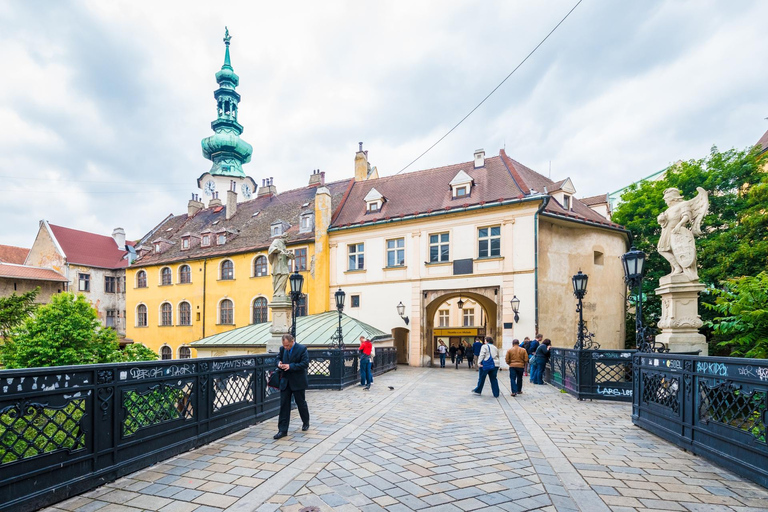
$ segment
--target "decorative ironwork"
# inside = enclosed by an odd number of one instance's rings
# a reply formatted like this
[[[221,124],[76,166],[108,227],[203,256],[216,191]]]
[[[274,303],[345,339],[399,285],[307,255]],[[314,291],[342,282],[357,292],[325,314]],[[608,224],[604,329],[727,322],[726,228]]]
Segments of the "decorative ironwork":
[[[71,453],[85,448],[85,439],[80,423],[85,414],[86,400],[82,398],[73,400],[62,406],[54,406],[33,402],[20,402],[0,410],[0,465],[49,453],[60,450],[66,450]]]
[[[253,381],[253,375],[250,371],[228,375],[223,377],[214,377],[213,382],[214,397],[213,398],[213,405],[214,411],[218,411],[224,407],[238,403],[245,402],[254,402]]]
[[[193,414],[190,398],[193,387],[192,382],[184,382],[179,386],[162,383],[151,387],[146,392],[126,391],[123,396],[123,407],[126,411],[126,418],[123,424],[123,436],[132,436],[141,429],[180,419],[191,419]]]
[[[758,442],[767,443],[766,436],[766,413],[767,409],[766,392],[754,390],[748,393],[744,391],[742,386],[729,381],[710,387],[705,382],[699,381],[700,400],[699,405],[699,418],[703,423],[716,422],[751,434]]]
[[[637,348],[638,352],[653,353],[669,353],[669,348],[664,344],[656,341],[656,337],[657,329],[643,325],[641,320],[637,326],[636,339]]]
[[[114,374],[113,370],[107,370],[98,370],[97,375],[97,384],[108,384],[114,382]]]
[[[109,387],[107,388],[100,388],[97,393],[98,399],[100,403],[99,406],[102,411],[102,421],[106,420],[108,416],[108,412],[110,408],[110,401],[114,394],[114,387]]]
[[[207,362],[200,362],[199,365],[200,372],[204,372],[203,373],[208,371],[209,366]]]
[[[645,403],[654,403],[669,408],[677,414],[680,409],[680,403],[678,398],[679,384],[679,379],[675,377],[670,377],[660,374],[642,374],[642,401]]]
[[[337,349],[344,350],[343,337],[338,330],[331,336],[328,346],[331,349]]]
[[[595,376],[595,382],[598,383],[619,382],[626,383],[632,382],[632,365],[631,360],[627,362],[611,365],[605,364],[599,361],[595,362],[596,375]]]
[[[600,350],[600,344],[594,340],[594,333],[588,331],[586,322],[582,322],[579,324],[582,332],[576,336],[579,341],[574,345],[574,349],[579,349],[581,344],[581,348],[585,350]]]
[[[330,377],[331,373],[331,359],[314,359],[310,361],[308,369],[308,375],[315,376]]]

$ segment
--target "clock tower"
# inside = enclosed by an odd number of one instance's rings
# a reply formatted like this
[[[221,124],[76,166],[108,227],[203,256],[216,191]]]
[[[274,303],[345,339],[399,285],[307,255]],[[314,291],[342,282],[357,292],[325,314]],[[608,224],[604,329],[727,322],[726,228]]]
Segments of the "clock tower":
[[[211,124],[214,134],[201,140],[203,157],[212,161],[212,168],[197,179],[198,188],[203,192],[202,197],[206,204],[220,193],[224,196],[227,190],[234,189],[237,193],[239,202],[251,199],[256,190],[256,181],[244,173],[242,165],[250,161],[253,149],[251,145],[240,138],[243,130],[237,119],[240,96],[235,90],[239,83],[239,78],[231,66],[229,49],[231,37],[225,26],[225,56],[221,70],[215,74],[219,88],[213,93],[217,103],[217,118]]]

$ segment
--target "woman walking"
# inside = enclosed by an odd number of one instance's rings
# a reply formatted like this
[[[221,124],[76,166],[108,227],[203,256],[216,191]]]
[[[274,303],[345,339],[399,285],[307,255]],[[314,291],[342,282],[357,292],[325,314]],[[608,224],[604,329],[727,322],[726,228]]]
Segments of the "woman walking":
[[[492,337],[486,337],[485,342],[482,346],[478,359],[479,373],[479,378],[477,387],[471,392],[479,396],[482,392],[486,376],[490,379],[493,396],[499,398],[499,388],[497,379],[497,375],[500,364],[499,353],[498,349],[494,346]]]

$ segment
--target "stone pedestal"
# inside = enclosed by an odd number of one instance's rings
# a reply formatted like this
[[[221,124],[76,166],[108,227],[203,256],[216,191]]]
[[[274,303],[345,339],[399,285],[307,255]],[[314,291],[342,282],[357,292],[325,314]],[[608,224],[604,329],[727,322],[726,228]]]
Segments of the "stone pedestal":
[[[273,297],[273,301],[267,306],[271,309],[272,315],[272,325],[270,329],[272,336],[267,343],[266,348],[267,352],[272,352],[276,353],[282,345],[282,335],[290,333],[291,321],[291,300],[286,296]]]
[[[662,313],[658,326],[662,331],[660,335],[656,336],[656,342],[666,343],[672,353],[681,352],[690,352],[700,350],[702,356],[708,355],[708,344],[705,336],[699,333],[698,329],[703,325],[698,312],[698,295],[706,286],[697,281],[692,282],[684,275],[663,276],[659,281],[659,287],[654,292],[662,298]]]

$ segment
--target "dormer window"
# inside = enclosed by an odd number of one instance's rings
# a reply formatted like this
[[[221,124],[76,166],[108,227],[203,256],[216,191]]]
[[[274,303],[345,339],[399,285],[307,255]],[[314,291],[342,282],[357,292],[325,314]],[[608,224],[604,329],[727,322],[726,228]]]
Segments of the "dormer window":
[[[188,237],[183,237],[181,243],[181,250],[188,250],[190,247],[190,238]]]
[[[571,208],[571,197],[568,195],[564,195],[563,200],[563,206],[566,210],[570,210]]]
[[[160,253],[161,251],[161,245],[159,242],[154,244],[154,249],[156,253]]]
[[[283,235],[288,229],[291,226],[285,222],[281,220],[277,220],[271,224],[270,229],[270,236],[275,237]]]
[[[226,242],[226,233],[221,233],[217,235],[217,245],[224,245]]]
[[[454,199],[467,197],[471,195],[471,189],[473,182],[472,177],[462,170],[460,170],[450,183],[452,191],[452,198]]]
[[[201,238],[201,245],[202,247],[206,247],[210,246],[211,242],[211,239],[209,234],[203,234]]]
[[[271,236],[274,237],[282,235],[282,225],[280,224],[276,224],[278,225],[273,225],[271,228]]]
[[[313,227],[314,213],[305,213],[301,215],[300,222],[300,233],[306,233],[312,231]]]
[[[366,203],[366,212],[376,212],[380,211],[386,199],[385,199],[383,195],[374,188],[372,188],[365,197],[364,200]]]

